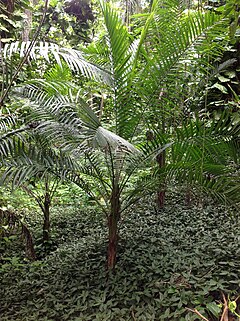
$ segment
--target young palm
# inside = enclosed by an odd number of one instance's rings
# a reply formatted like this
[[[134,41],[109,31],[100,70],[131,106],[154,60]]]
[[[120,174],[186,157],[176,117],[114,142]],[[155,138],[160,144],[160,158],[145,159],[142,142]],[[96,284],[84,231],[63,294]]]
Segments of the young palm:
[[[208,131],[206,127],[193,120],[185,126],[179,124],[176,136],[157,131],[154,140],[142,143],[137,147],[130,142],[137,132],[136,130],[144,114],[144,119],[149,120],[145,112],[150,111],[149,104],[156,104],[160,101],[159,96],[162,90],[161,80],[166,85],[166,79],[171,79],[178,66],[182,72],[182,60],[197,39],[214,25],[219,23],[220,17],[210,14],[203,15],[198,14],[182,20],[177,32],[173,33],[163,41],[157,54],[147,56],[147,49],[144,45],[147,31],[151,31],[156,22],[158,2],[155,1],[138,41],[131,42],[131,37],[116,14],[109,5],[101,1],[101,5],[107,31],[106,40],[108,48],[105,52],[111,58],[104,60],[111,76],[112,85],[109,89],[114,113],[115,126],[112,127],[113,131],[107,130],[93,110],[75,90],[69,89],[62,95],[58,93],[59,87],[51,83],[51,87],[56,89],[50,94],[46,89],[50,83],[37,81],[26,87],[21,94],[30,100],[28,104],[31,112],[27,123],[35,125],[32,135],[32,141],[39,134],[47,144],[38,149],[27,143],[23,154],[19,149],[14,155],[14,162],[8,157],[2,161],[8,167],[8,171],[4,178],[10,175],[11,179],[18,184],[37,171],[50,172],[64,179],[71,180],[87,192],[102,208],[107,217],[109,233],[108,256],[108,268],[112,269],[116,262],[116,258],[118,238],[118,225],[123,211],[145,194],[151,192],[156,189],[156,183],[160,184],[165,177],[175,177],[181,182],[184,178],[192,184],[197,182],[201,186],[210,186],[205,160],[212,161],[216,155],[220,154],[224,145],[224,163],[230,155],[229,138],[226,132],[226,137],[218,136],[219,143],[211,137],[214,132],[214,125]],[[157,176],[151,168],[157,155],[164,153],[172,145],[172,157],[174,164],[157,170]],[[215,171],[214,180],[219,183],[211,184],[212,189],[220,187],[218,177],[224,173]],[[199,179],[192,170],[194,162],[202,169]],[[137,178],[132,189],[127,187],[130,180]],[[94,58],[94,52],[89,50],[87,54]],[[145,174],[139,177],[139,170],[145,170]],[[203,132],[197,131],[199,126],[205,128]],[[224,181],[229,182],[228,176],[224,175]],[[191,175],[181,175],[188,170]],[[218,189],[216,194],[226,192]],[[154,42],[148,46],[155,46]],[[175,157],[180,154],[182,158]],[[239,188],[235,185],[235,191]],[[51,148],[46,148],[50,144]]]
[[[166,136],[156,133],[155,140],[144,143],[136,147],[121,137],[104,128],[93,110],[77,95],[58,95],[52,96],[29,85],[22,94],[31,98],[31,113],[28,118],[37,125],[34,131],[31,141],[36,137],[42,137],[43,144],[40,149],[33,148],[32,143],[25,147],[24,155],[20,150],[4,164],[9,167],[2,178],[11,178],[17,184],[21,184],[27,177],[31,177],[36,170],[40,173],[50,173],[64,179],[75,183],[80,187],[99,204],[106,216],[109,232],[108,257],[108,268],[111,269],[115,266],[116,260],[118,237],[118,224],[124,211],[132,204],[144,196],[156,190],[156,184],[167,178],[177,180],[181,183],[186,182],[208,192],[228,202],[237,202],[239,193],[239,185],[231,175],[232,171],[227,165],[229,156],[234,152],[237,156],[237,144],[235,147],[230,138],[239,135],[238,126],[228,126],[227,121],[219,122],[213,122],[211,126],[206,128],[203,122],[191,122],[177,129],[175,138],[170,142],[166,142]],[[164,171],[157,169],[153,172],[155,157],[164,151],[171,148],[172,162],[166,165]],[[129,187],[130,182],[134,183],[133,187]],[[47,151],[46,146],[52,146]]]

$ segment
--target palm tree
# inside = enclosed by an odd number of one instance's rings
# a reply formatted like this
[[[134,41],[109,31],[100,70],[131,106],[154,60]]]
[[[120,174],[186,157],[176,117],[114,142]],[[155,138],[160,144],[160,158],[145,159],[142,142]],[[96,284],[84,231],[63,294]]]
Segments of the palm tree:
[[[3,164],[8,168],[3,177],[5,181],[10,179],[16,184],[20,184],[37,173],[50,173],[65,180],[73,182],[81,188],[99,204],[106,216],[109,231],[108,256],[108,269],[115,267],[118,241],[118,224],[124,211],[132,204],[144,196],[156,190],[156,184],[167,178],[177,179],[179,183],[187,182],[197,188],[218,197],[229,203],[238,201],[239,189],[240,185],[232,174],[232,170],[227,164],[232,152],[238,158],[237,148],[230,138],[239,135],[239,126],[229,126],[225,120],[212,122],[211,126],[206,127],[203,121],[192,121],[177,129],[175,140],[166,144],[166,138],[159,133],[155,140],[148,142],[136,147],[121,137],[103,128],[97,116],[79,96],[66,95],[62,96],[58,94],[54,96],[29,85],[25,90],[24,95],[31,98],[32,104],[32,114],[29,119],[37,123],[34,135],[43,137],[43,142],[47,139],[53,150],[51,152],[42,146],[38,149],[32,147],[32,142],[19,149],[15,148],[15,155],[11,147],[11,157],[5,158]],[[157,167],[155,172],[150,169],[154,167],[153,159],[168,148],[172,148],[172,162],[166,165],[164,169]],[[56,151],[61,149],[61,155]],[[137,173],[144,171],[141,176]]]
[[[231,176],[230,157],[238,157],[239,147],[234,138],[239,136],[237,126],[232,126],[224,121],[188,119],[184,123],[178,113],[174,123],[169,123],[171,130],[166,131],[167,126],[166,113],[172,113],[171,107],[178,101],[171,102],[173,85],[169,89],[169,95],[160,100],[161,94],[178,73],[183,80],[183,73],[188,71],[190,67],[185,68],[187,55],[191,62],[191,68],[197,66],[198,59],[201,68],[209,65],[210,54],[200,60],[195,57],[196,50],[209,50],[205,41],[205,36],[217,37],[225,25],[220,16],[209,13],[196,13],[182,16],[175,25],[173,18],[168,35],[162,34],[166,21],[158,16],[158,1],[154,1],[152,7],[138,40],[134,40],[109,4],[101,2],[101,6],[107,31],[103,41],[107,45],[99,54],[98,47],[90,46],[85,53],[95,63],[88,63],[79,52],[59,50],[53,52],[54,59],[61,65],[61,56],[70,67],[77,66],[87,75],[97,75],[95,79],[100,80],[103,74],[107,76],[108,91],[111,95],[110,103],[113,109],[114,126],[104,126],[95,112],[81,96],[81,89],[79,93],[67,85],[37,80],[20,90],[20,95],[28,99],[29,116],[27,120],[28,125],[21,129],[21,133],[26,132],[27,138],[31,127],[30,143],[23,134],[17,145],[14,139],[9,142],[5,136],[1,141],[1,148],[3,152],[2,163],[7,169],[3,177],[3,181],[13,181],[17,186],[36,173],[49,173],[73,182],[79,186],[99,204],[106,216],[109,231],[108,248],[108,269],[115,268],[118,238],[118,224],[124,211],[141,197],[156,190],[156,186],[168,178],[175,178],[181,183],[185,181],[228,201],[238,202],[239,182]],[[168,102],[169,109],[157,113],[163,125],[160,130],[150,126],[150,118],[145,112],[153,113],[152,105],[159,108],[164,102]],[[153,129],[154,139],[133,145],[142,130],[146,129],[143,120]],[[155,165],[156,156],[164,153],[169,149],[165,164],[161,167]],[[211,48],[211,53],[215,57],[222,52],[223,42],[219,47]],[[46,51],[42,55],[47,59],[52,50],[50,45],[41,45]],[[48,143],[33,147],[34,137],[42,137],[42,141]],[[199,83],[205,73],[195,72],[194,76]],[[179,10],[173,8],[171,15],[179,15]],[[34,47],[31,56],[35,58],[34,54],[40,47]],[[20,45],[12,46],[12,50],[19,51]],[[161,30],[161,38],[157,38],[157,30]],[[152,42],[146,38],[147,34],[152,36]],[[99,61],[103,62],[101,68],[96,65]],[[59,93],[59,89],[64,87],[64,94]],[[158,124],[152,117],[152,125]],[[129,187],[129,182],[134,182],[133,187]]]
[[[36,177],[31,177],[31,181],[21,184],[21,188],[31,197],[35,200],[42,212],[43,216],[42,239],[43,244],[46,245],[50,240],[51,221],[50,218],[50,210],[52,203],[52,201],[59,185],[60,180],[57,176],[51,177],[47,172],[42,178],[41,176],[40,184],[42,181],[43,185],[35,189],[33,188],[39,179]]]

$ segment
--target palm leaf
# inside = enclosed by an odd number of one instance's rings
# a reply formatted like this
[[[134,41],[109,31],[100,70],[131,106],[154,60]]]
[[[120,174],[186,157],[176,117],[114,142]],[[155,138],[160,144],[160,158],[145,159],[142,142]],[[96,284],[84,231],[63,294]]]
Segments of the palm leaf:
[[[71,70],[82,73],[85,76],[107,84],[111,84],[111,73],[97,65],[86,60],[83,53],[77,50],[69,48],[60,47],[56,44],[44,42],[39,42],[34,44],[30,52],[30,58],[34,60],[39,59],[45,59],[49,63],[54,61],[60,66],[62,66],[62,60],[66,63]],[[13,54],[19,54],[20,57],[23,57],[30,46],[31,42],[21,42],[17,41],[4,46],[2,55],[5,60],[11,58]]]
[[[110,4],[100,0],[100,2],[106,29],[106,33],[105,37],[108,48],[110,70],[111,70],[113,77],[112,96],[112,100],[115,116],[115,133],[127,139],[131,137],[134,129],[139,120],[139,111],[140,109],[136,97],[137,97],[133,82],[136,77],[136,71],[144,40],[146,36],[149,25],[154,16],[154,11],[158,1],[155,1],[150,15],[145,26],[142,30],[140,38],[132,41],[127,29],[124,25],[116,12],[111,8]]]

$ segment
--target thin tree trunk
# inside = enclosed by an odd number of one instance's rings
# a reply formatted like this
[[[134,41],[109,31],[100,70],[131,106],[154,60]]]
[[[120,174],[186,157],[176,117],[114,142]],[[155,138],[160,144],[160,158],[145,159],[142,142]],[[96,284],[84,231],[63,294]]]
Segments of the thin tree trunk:
[[[119,187],[117,184],[113,189],[111,199],[111,210],[110,214],[108,218],[109,240],[108,241],[108,249],[107,266],[108,270],[110,270],[114,269],[116,263],[116,259],[118,242],[118,222],[120,218],[120,202]]]
[[[116,218],[112,215],[110,215],[108,219],[109,234],[108,251],[108,255],[107,264],[108,270],[112,270],[115,266],[116,262],[117,246],[118,242],[118,233],[117,222]]]
[[[164,206],[165,201],[165,197],[166,191],[165,192],[166,186],[165,182],[163,182],[160,186],[158,191],[157,192],[157,204],[158,208],[163,208]],[[159,154],[158,154],[156,159],[158,163],[160,168],[163,168],[165,166],[166,158],[166,152],[164,151]]]
[[[24,225],[22,225],[22,229],[23,235],[25,239],[26,245],[26,255],[29,259],[33,261],[36,260],[36,255],[34,247],[33,240],[32,236],[28,228]]]
[[[22,40],[26,42],[29,41],[30,37],[31,30],[32,26],[32,11],[28,9],[26,9],[25,12],[26,17],[24,23],[24,28],[22,32]]]
[[[32,22],[33,12],[31,9],[26,9],[24,13],[25,13],[26,17],[26,19],[24,21],[24,28],[22,32],[22,40],[25,41],[29,41],[31,37],[32,26]],[[38,4],[39,2],[39,0],[30,0],[31,5],[34,6]]]
[[[99,119],[101,120],[103,114],[104,100],[104,95],[102,94],[100,106],[99,113]]]
[[[191,205],[192,199],[192,195],[190,187],[188,185],[186,192],[185,199],[185,203],[187,207],[190,207]]]
[[[161,183],[157,192],[157,197],[156,201],[158,208],[164,208],[166,189],[166,182],[164,178],[164,182],[163,180],[162,185]],[[166,160],[166,152],[164,149],[164,151],[158,154],[156,158],[157,163],[158,163],[160,168],[162,168],[165,166]],[[166,131],[166,128],[164,112],[163,113],[163,117],[161,127],[163,135]],[[165,87],[161,88],[159,95],[159,100],[160,102],[165,95],[166,93],[165,91]]]
[[[43,242],[45,242],[49,241],[50,237],[50,206],[51,200],[50,202],[50,197],[49,193],[47,193],[45,194],[44,207],[44,215],[43,232]]]
[[[166,184],[164,181],[159,187],[156,197],[156,201],[158,208],[163,208],[165,199],[165,192]],[[164,151],[157,155],[156,160],[159,165],[160,169],[161,168],[165,166],[166,156],[166,152]],[[147,141],[154,141],[155,137],[153,132],[150,130],[146,132],[146,135]]]

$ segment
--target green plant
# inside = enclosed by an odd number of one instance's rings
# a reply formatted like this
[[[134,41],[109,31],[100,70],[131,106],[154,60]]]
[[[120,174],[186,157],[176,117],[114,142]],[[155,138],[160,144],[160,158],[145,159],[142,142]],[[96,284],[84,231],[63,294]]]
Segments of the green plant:
[[[24,239],[26,251],[26,256],[31,260],[35,260],[36,256],[34,247],[33,242],[32,235],[28,227],[23,221],[20,216],[15,213],[5,209],[0,208],[0,239],[6,242],[7,244],[7,242],[12,235],[20,235]]]
[[[162,79],[168,80],[168,74],[174,66],[182,66],[181,56],[188,52],[188,46],[210,26],[215,30],[215,23],[221,26],[221,18],[211,13],[189,15],[189,20],[184,16],[180,23],[177,34],[171,41],[168,34],[162,45],[166,52],[161,59],[162,63],[160,72],[146,56],[143,45],[148,31],[153,21],[158,6],[155,0],[150,14],[142,31],[139,41],[130,44],[130,36],[116,14],[109,5],[101,2],[101,6],[107,29],[109,62],[111,67],[111,72],[105,72],[112,75],[112,97],[115,126],[115,133],[103,128],[97,116],[78,94],[72,92],[71,87],[65,95],[61,95],[55,84],[48,81],[43,82],[35,80],[34,85],[42,86],[42,91],[34,86],[29,85],[24,89],[23,94],[34,102],[30,107],[34,112],[28,119],[29,125],[34,124],[32,139],[36,133],[51,141],[53,151],[44,150],[44,143],[39,152],[32,149],[31,144],[26,144],[27,163],[25,168],[18,169],[24,161],[22,150],[16,151],[17,163],[11,166],[11,159],[6,163],[9,168],[4,177],[10,176],[18,185],[24,180],[40,170],[44,171],[50,171],[74,182],[93,197],[106,214],[109,230],[108,263],[109,269],[115,266],[118,235],[118,223],[121,217],[121,213],[144,194],[153,191],[156,187],[157,182],[162,182],[164,177],[176,176],[179,181],[186,180],[191,184],[200,184],[203,188],[207,188],[217,195],[228,194],[227,201],[231,199],[230,191],[235,190],[233,195],[237,195],[238,187],[230,177],[221,175],[227,170],[226,158],[230,155],[228,146],[229,134],[227,130],[226,139],[220,130],[226,125],[225,121],[206,125],[202,121],[190,120],[178,127],[174,126],[177,136],[170,135],[168,140],[165,130],[160,134],[156,131],[155,139],[141,145],[137,148],[124,138],[132,138],[142,117],[135,94],[145,102],[136,84],[139,78],[139,60],[145,60],[144,69],[140,69],[140,75],[152,68],[156,71],[153,77],[158,77],[159,71]],[[157,155],[163,155],[166,149],[172,145],[173,164],[168,165],[164,162],[155,177],[149,173],[150,160]],[[78,61],[78,66],[81,66],[86,74],[95,75],[99,69],[89,68],[94,64]],[[58,62],[62,54],[68,64],[74,60],[73,56],[63,55],[65,49],[61,49],[54,55]],[[155,78],[156,84],[151,88],[153,96],[159,91],[159,83]],[[137,180],[136,172],[147,167],[145,175]],[[62,155],[67,164],[57,156],[56,149],[60,146],[63,151]],[[176,52],[174,47],[166,51],[174,39],[180,50]],[[39,169],[31,164],[31,157],[41,164]],[[132,179],[136,181],[133,189],[128,189],[128,184]],[[204,39],[199,46],[202,51],[208,44]],[[207,48],[208,52],[212,49],[214,54],[223,49],[221,44],[219,49]],[[148,92],[153,84],[150,80],[144,93]],[[221,144],[215,139],[211,139],[211,134],[217,134]],[[186,39],[179,40],[183,31],[186,35]],[[51,86],[54,94],[50,94],[46,89]],[[71,160],[63,154],[67,152],[71,154]],[[232,143],[230,150],[238,152]],[[136,113],[132,118],[134,105]],[[73,104],[77,104],[77,109],[73,108]],[[214,171],[214,177],[208,178]],[[223,157],[217,158],[218,152]],[[192,171],[192,167],[197,165],[196,169]],[[136,91],[131,88],[136,85]],[[208,34],[213,38],[214,34]],[[49,156],[54,157],[52,161]],[[155,60],[160,56],[156,55]]]
[[[85,60],[80,52],[41,44],[32,48],[32,54],[39,50],[39,53],[48,57],[48,53],[52,53],[60,65],[62,56],[70,67],[76,66],[89,76],[94,76],[97,81],[104,75],[108,77],[110,88],[114,125],[107,129],[101,123],[97,113],[81,98],[81,91],[72,90],[69,84],[62,85],[65,94],[59,93],[60,84],[35,80],[20,91],[21,96],[29,99],[28,105],[29,115],[27,121],[29,125],[21,129],[30,139],[18,145],[14,143],[7,144],[10,151],[10,157],[4,144],[3,150],[7,157],[2,162],[7,168],[2,180],[13,181],[13,185],[19,185],[25,180],[36,174],[49,172],[67,180],[74,182],[96,201],[106,215],[109,231],[108,258],[108,269],[115,267],[118,238],[118,226],[123,212],[141,197],[156,190],[158,185],[163,183],[164,178],[175,178],[181,183],[185,180],[191,185],[200,187],[201,191],[209,191],[225,201],[238,202],[239,181],[232,175],[229,158],[238,158],[238,142],[232,142],[239,136],[238,125],[232,127],[228,122],[228,118],[223,116],[220,120],[193,118],[184,122],[178,114],[167,133],[165,113],[162,119],[162,130],[154,130],[155,139],[134,146],[131,141],[138,138],[137,133],[143,127],[139,126],[143,119],[149,122],[150,118],[145,113],[150,110],[147,105],[152,103],[158,107],[162,105],[161,94],[174,75],[181,75],[180,80],[185,72],[190,72],[192,65],[185,68],[187,55],[197,68],[194,74],[198,81],[206,74],[198,71],[204,66],[207,74],[211,68],[207,68],[209,61],[221,54],[227,42],[225,33],[220,44],[210,43],[219,36],[226,24],[225,17],[209,12],[195,12],[187,16],[181,12],[179,20],[171,22],[168,33],[161,38],[156,32],[166,26],[166,20],[157,20],[155,29],[155,14],[158,18],[158,1],[154,1],[138,41],[131,41],[131,36],[110,5],[100,1],[107,31],[105,44],[109,47],[103,52],[108,54],[106,71]],[[172,147],[168,157],[155,172],[153,158],[165,155],[165,149]],[[150,45],[153,49],[153,54],[148,58],[146,48],[147,43],[146,34],[152,35],[154,40]],[[38,137],[42,137],[43,145],[33,148],[32,143]],[[195,56],[207,52],[207,59],[203,58],[198,62]],[[139,81],[143,76],[146,85],[143,91]],[[179,13],[176,5],[171,12],[172,17]],[[170,100],[172,94],[170,90],[175,88],[171,86],[167,98],[163,102]],[[5,52],[11,48],[15,51],[19,50],[19,46],[11,45]],[[132,181],[134,188],[127,188]],[[164,82],[164,87],[160,87],[160,80]]]
[[[36,187],[36,177],[31,177],[31,182],[26,183],[21,185],[21,188],[31,197],[36,201],[41,210],[43,214],[44,219],[43,222],[43,232],[42,241],[47,243],[50,239],[50,224],[51,226],[50,217],[50,208],[52,204],[52,201],[60,182],[58,178],[55,178],[55,180],[50,178],[49,175],[46,175],[40,179],[43,181],[43,187],[39,186],[38,187],[37,189],[32,187]],[[43,190],[42,194],[38,192],[39,188]],[[37,185],[41,185],[41,182],[40,184]]]
[[[9,264],[5,271],[1,271],[0,306],[2,321],[14,320],[19,321],[25,319],[30,320],[87,320],[91,321],[104,320],[134,320],[140,320],[163,321],[196,320],[196,316],[185,308],[196,309],[211,321],[219,320],[209,309],[212,303],[222,301],[221,290],[230,298],[237,298],[240,286],[239,273],[239,251],[238,240],[239,218],[230,214],[224,206],[217,206],[210,201],[202,209],[193,204],[191,208],[184,206],[184,195],[171,188],[170,195],[166,200],[165,209],[154,210],[154,199],[147,198],[138,203],[124,214],[119,226],[120,232],[118,260],[114,273],[107,273],[104,266],[107,229],[104,218],[99,210],[96,213],[92,207],[88,209],[84,203],[80,208],[70,207],[59,207],[52,210],[52,230],[57,232],[58,249],[49,255],[41,262],[37,261],[32,264],[25,264],[21,267],[15,268]]]
[[[239,299],[239,295],[235,300],[228,299],[230,298],[227,299],[225,295],[222,292],[222,295],[223,303],[218,304],[214,302],[211,302],[206,305],[206,307],[215,317],[219,317],[220,319],[220,321],[229,320],[229,313],[231,313],[239,318],[240,316],[236,311],[237,307],[237,303],[235,302]],[[209,321],[206,317],[204,317],[197,309],[191,310],[193,309],[187,309],[190,311],[194,313],[199,316],[202,320]]]
[[[0,6],[1,14],[0,19],[0,49],[6,43],[8,43],[14,40],[15,40],[16,34],[19,34],[22,26],[23,18],[23,9],[28,9],[30,6],[30,2],[27,0],[22,0],[18,1],[12,0],[14,1],[7,1],[9,2],[1,1]]]

